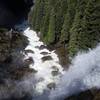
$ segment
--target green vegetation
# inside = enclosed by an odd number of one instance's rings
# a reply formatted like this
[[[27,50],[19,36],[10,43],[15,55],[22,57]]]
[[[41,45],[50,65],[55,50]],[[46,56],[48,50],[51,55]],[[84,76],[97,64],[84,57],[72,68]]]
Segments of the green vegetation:
[[[0,28],[0,33],[7,32],[9,30],[5,28]]]
[[[100,0],[36,0],[35,5],[33,12],[33,18],[32,16],[33,22],[32,20],[33,29],[37,31],[38,33],[40,30],[41,34],[41,39],[48,45],[52,44],[56,44],[60,43],[64,45],[67,49],[69,53],[69,56],[71,56],[75,55],[78,51],[87,50],[90,48],[94,48],[100,41]]]
[[[54,42],[55,38],[55,17],[53,9],[51,13],[52,15],[51,17],[50,15],[49,27],[48,32],[45,37],[45,41],[47,45],[48,44]]]

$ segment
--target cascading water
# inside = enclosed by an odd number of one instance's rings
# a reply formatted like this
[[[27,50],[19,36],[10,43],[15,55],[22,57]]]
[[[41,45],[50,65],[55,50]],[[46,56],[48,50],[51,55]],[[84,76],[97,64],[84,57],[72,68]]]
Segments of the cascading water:
[[[52,91],[51,92],[50,97],[49,95],[50,99],[51,100],[62,100],[66,97],[70,96],[79,92],[94,88],[95,88],[99,89],[100,87],[100,45],[98,45],[95,49],[91,50],[86,53],[79,53],[74,59],[73,57],[72,63],[69,68],[69,70],[65,72],[63,76],[57,85],[56,89]]]
[[[44,89],[46,89],[47,85],[51,83],[56,82],[59,77],[60,73],[62,73],[62,69],[63,70],[59,63],[59,60],[57,56],[54,52],[55,51],[50,52],[48,49],[44,48],[40,50],[39,49],[40,46],[46,46],[43,44],[44,43],[39,41],[39,37],[37,36],[36,32],[33,31],[28,28],[28,29],[24,31],[25,35],[26,36],[27,36],[29,41],[30,41],[28,46],[27,46],[25,50],[31,50],[35,53],[28,53],[28,56],[27,54],[26,58],[28,57],[32,57],[34,61],[34,64],[32,64],[31,63],[30,68],[34,68],[37,72],[35,76],[39,82],[36,84],[36,91],[41,92],[39,93],[43,92]],[[41,59],[44,57],[49,57],[52,59],[44,61]],[[59,71],[57,72],[58,74],[57,76],[53,76],[52,73],[54,71]],[[47,53],[45,56],[42,54],[43,52]]]
[[[30,68],[31,68],[37,71],[37,72],[34,77],[35,77],[36,81],[36,84],[33,84],[34,91],[34,95],[36,95],[32,97],[36,99],[34,100],[42,100],[43,97],[43,100],[49,97],[47,95],[49,93],[51,89],[55,88],[55,86],[59,79],[63,73],[63,69],[59,63],[59,60],[57,54],[56,55],[55,51],[49,51],[46,47],[46,45],[42,42],[40,40],[35,31],[31,30],[29,29],[31,28],[27,28],[24,30],[24,34],[27,38],[28,36],[29,44],[25,49],[25,51],[31,51],[26,54],[24,59],[32,58],[34,62],[33,64],[30,64]],[[21,26],[19,25],[15,27],[21,31],[23,31],[24,28],[27,27],[27,21],[26,24],[24,22],[24,27],[22,24]],[[46,96],[45,94],[46,93]]]
[[[63,69],[61,65],[59,64],[59,60],[57,54],[56,55],[55,51],[49,51],[44,43],[40,41],[39,37],[38,37],[36,32],[27,27],[27,22],[26,24],[26,28],[22,25],[23,26],[18,26],[21,30],[22,32],[24,28],[24,35],[28,38],[29,42],[29,45],[24,49],[27,51],[31,51],[27,53],[24,59],[30,58],[31,57],[34,61],[34,63],[30,65],[30,69],[31,68],[37,71],[37,72],[34,77],[35,77],[36,81],[33,85],[33,100],[64,100],[64,98],[85,90],[93,88],[100,88],[100,48],[99,44],[96,48],[85,53],[79,53],[73,58],[72,63],[67,71],[63,71]]]

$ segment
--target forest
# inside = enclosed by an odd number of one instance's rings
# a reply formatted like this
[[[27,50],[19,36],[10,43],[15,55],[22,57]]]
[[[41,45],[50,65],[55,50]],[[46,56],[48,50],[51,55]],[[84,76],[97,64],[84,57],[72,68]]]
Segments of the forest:
[[[79,51],[87,50],[95,47],[100,41],[100,0],[36,0],[35,3],[31,18],[32,18],[31,24],[34,30],[38,32],[41,32],[41,40],[43,40],[48,46],[51,45],[64,45],[68,52],[69,56],[73,56],[74,55]]]
[[[0,0],[0,100],[100,100],[100,0]]]

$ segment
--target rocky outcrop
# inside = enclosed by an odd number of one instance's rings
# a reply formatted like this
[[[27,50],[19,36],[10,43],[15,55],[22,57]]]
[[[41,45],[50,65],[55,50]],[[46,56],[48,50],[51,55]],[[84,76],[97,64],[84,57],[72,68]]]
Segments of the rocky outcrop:
[[[21,33],[11,30],[4,29],[0,29],[0,100],[30,100],[31,96],[33,92],[32,91],[33,88],[32,87],[31,81],[34,81],[30,79],[32,77],[33,80],[34,73],[38,72],[34,70],[29,68],[29,66],[32,62],[34,65],[34,62],[32,58],[29,58],[25,59],[25,55],[26,51],[24,50],[28,43],[28,41],[26,37]],[[30,76],[28,79],[27,81],[26,78],[27,77]],[[30,81],[29,83],[27,82]],[[26,98],[28,99],[25,99]]]
[[[78,94],[65,99],[63,100],[100,100],[100,90],[96,89],[92,89],[90,90],[89,90],[82,92]]]

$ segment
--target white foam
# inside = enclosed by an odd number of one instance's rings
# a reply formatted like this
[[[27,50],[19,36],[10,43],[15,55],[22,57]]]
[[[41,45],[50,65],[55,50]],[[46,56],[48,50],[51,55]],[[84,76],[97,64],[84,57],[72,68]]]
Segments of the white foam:
[[[69,70],[65,72],[63,76],[58,83],[56,89],[51,91],[50,97],[49,95],[50,100],[55,100],[57,99],[62,100],[66,97],[71,96],[69,95],[76,94],[78,92],[83,91],[87,89],[90,89],[95,87],[96,88],[100,88],[100,45],[95,48],[96,49],[91,50],[86,53],[78,53],[78,55],[72,60],[72,64],[70,65]]]
[[[64,73],[63,72],[63,69],[60,64],[58,64],[59,61],[58,56],[53,52],[55,51],[49,51],[49,50],[45,48],[41,50],[38,50],[40,49],[35,47],[37,46],[41,47],[39,46],[43,45],[45,46],[43,42],[39,41],[39,37],[37,35],[35,31],[31,30],[28,28],[24,31],[24,35],[28,37],[29,43],[29,44],[25,49],[25,50],[29,50],[29,49],[33,51],[34,53],[35,54],[29,53],[28,52],[28,56],[27,54],[25,59],[29,58],[27,57],[32,57],[34,61],[34,64],[32,64],[31,63],[30,68],[32,68],[38,71],[35,75],[35,78],[38,80],[43,79],[40,81],[38,81],[35,87],[36,92],[40,94],[42,94],[44,90],[48,89],[47,88],[47,85],[50,83],[56,83],[58,80],[60,76],[60,74],[59,75],[54,77],[52,74],[52,71],[55,70],[51,67],[55,66],[59,69],[59,73]],[[43,52],[47,52],[50,54],[47,54],[53,58],[52,60],[48,60],[43,62],[41,58],[44,56],[40,53]]]
[[[100,46],[99,44],[96,48],[85,53],[79,53],[72,59],[72,63],[69,67],[68,71],[63,71],[63,69],[59,63],[59,60],[57,54],[56,55],[55,51],[50,51],[46,48],[41,50],[38,50],[40,49],[35,47],[41,47],[39,46],[43,45],[45,46],[43,42],[39,41],[39,37],[37,35],[35,31],[31,30],[29,29],[31,28],[27,28],[24,32],[24,34],[27,38],[28,36],[29,44],[25,49],[25,50],[29,50],[29,49],[33,51],[35,53],[28,53],[25,58],[26,59],[30,57],[32,57],[34,61],[34,64],[31,64],[30,67],[38,71],[35,75],[35,79],[39,81],[38,82],[33,84],[33,87],[36,93],[36,94],[40,94],[41,96],[34,97],[35,99],[36,100],[54,100],[58,99],[59,100],[63,100],[64,98],[81,91],[83,91],[87,89],[94,88],[92,87],[100,88]],[[47,85],[50,83],[55,83],[57,84],[55,89],[51,90],[50,93],[50,95],[47,91],[46,94],[43,94],[44,89],[45,90],[49,90],[47,89]],[[45,52],[49,53],[47,55],[52,57],[54,59],[43,62],[41,59],[41,58],[45,56],[41,54],[41,52]],[[54,77],[51,73],[54,69],[53,66],[56,66],[59,71],[60,74],[58,76]],[[23,25],[22,24],[22,28],[24,27],[25,30],[26,25],[27,24]],[[20,30],[21,26],[18,27]],[[61,76],[62,74],[62,78]],[[46,99],[47,97],[48,99]],[[49,98],[48,97],[49,95]]]

